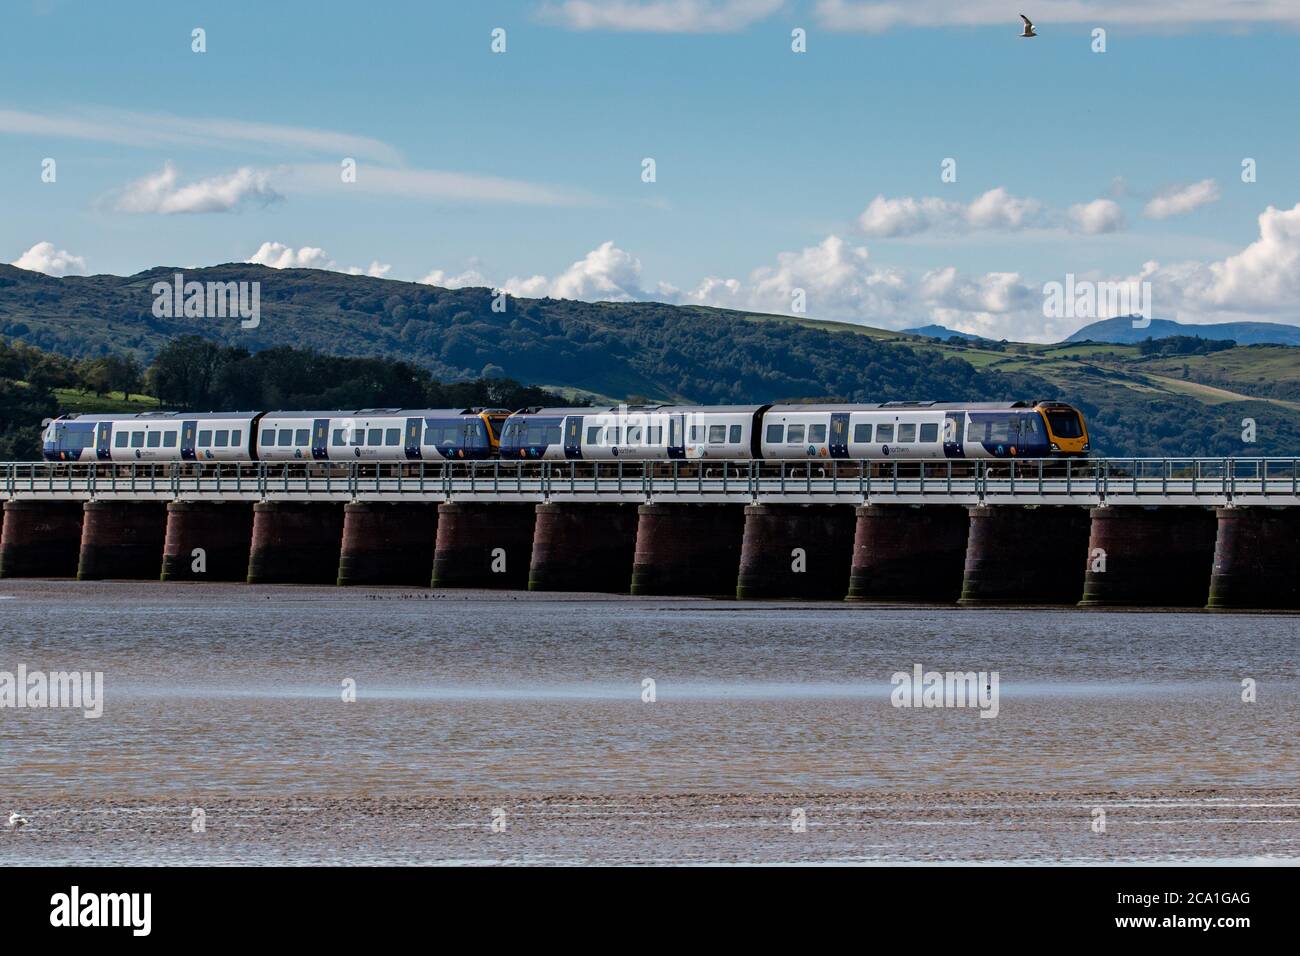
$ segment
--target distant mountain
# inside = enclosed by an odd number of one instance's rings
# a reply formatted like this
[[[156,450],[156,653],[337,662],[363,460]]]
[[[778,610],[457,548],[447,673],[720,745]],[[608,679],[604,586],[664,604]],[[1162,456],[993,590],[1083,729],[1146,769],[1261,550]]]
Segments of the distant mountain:
[[[984,337],[977,335],[951,329],[935,324],[901,330],[905,333],[930,338],[945,340],[951,337],[955,337],[969,341],[988,341]]]
[[[1153,319],[1148,326],[1135,328],[1132,317],[1127,316],[1098,321],[1083,327],[1063,341],[1070,343],[1092,341],[1119,344],[1134,344],[1149,338],[1157,339],[1175,336],[1194,336],[1207,339],[1236,341],[1239,345],[1270,344],[1300,346],[1300,327],[1270,322],[1239,322],[1204,324],[1190,324],[1169,320]]]

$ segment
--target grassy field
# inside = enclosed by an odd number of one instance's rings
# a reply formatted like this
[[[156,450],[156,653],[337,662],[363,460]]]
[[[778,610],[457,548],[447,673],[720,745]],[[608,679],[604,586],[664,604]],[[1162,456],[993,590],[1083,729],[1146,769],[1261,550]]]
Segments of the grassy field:
[[[138,394],[125,395],[119,392],[100,397],[93,394],[72,389],[55,389],[54,393],[58,401],[61,413],[136,413],[157,410],[160,406],[154,398]]]

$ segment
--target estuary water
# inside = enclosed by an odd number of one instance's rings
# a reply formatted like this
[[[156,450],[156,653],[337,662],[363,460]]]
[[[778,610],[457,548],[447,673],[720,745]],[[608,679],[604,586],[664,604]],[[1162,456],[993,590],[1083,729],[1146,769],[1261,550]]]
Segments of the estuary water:
[[[15,809],[32,821],[20,831],[0,833],[0,860],[12,862],[852,862],[1202,859],[1288,861],[1300,858],[1300,616],[1191,613],[893,607],[612,596],[230,585],[0,581],[0,672],[102,672],[102,716],[88,719],[80,708],[0,708],[0,822]],[[893,706],[894,674],[910,675],[973,671],[985,694],[967,706]]]

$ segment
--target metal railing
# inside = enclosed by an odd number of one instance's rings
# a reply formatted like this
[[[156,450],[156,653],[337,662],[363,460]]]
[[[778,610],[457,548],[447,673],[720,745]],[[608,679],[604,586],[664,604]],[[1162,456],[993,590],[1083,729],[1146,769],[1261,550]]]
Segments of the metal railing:
[[[617,461],[418,461],[395,463],[339,462],[169,463],[2,463],[3,498],[165,500],[376,500],[625,501],[842,503],[1075,504],[1300,505],[1300,458],[1092,458],[1072,459],[899,461],[829,459],[727,462],[715,460]]]

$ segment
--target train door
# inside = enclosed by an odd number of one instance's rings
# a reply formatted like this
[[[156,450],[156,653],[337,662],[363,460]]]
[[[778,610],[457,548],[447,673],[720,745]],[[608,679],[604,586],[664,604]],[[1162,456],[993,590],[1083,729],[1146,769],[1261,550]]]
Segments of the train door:
[[[192,461],[196,459],[196,447],[197,420],[187,420],[182,422],[181,437],[181,455],[183,460]]]
[[[106,461],[111,459],[111,446],[112,422],[101,422],[97,424],[96,433],[96,456],[98,460]]]
[[[943,447],[945,458],[964,458],[963,435],[963,412],[948,412],[945,416],[943,428]]]
[[[565,459],[581,459],[581,439],[583,416],[573,415],[565,419],[563,444],[564,448]]]
[[[829,445],[829,453],[832,458],[848,458],[849,413],[843,412],[837,412],[831,414]]]
[[[684,416],[680,414],[669,415],[669,436],[667,448],[667,454],[670,459],[681,459],[686,457],[685,438],[685,425]]]
[[[420,447],[421,441],[422,418],[407,418],[405,430],[405,455],[408,460],[417,460],[422,458]]]
[[[328,458],[329,419],[315,419],[313,423],[311,447],[312,457],[316,460],[327,460]]]

